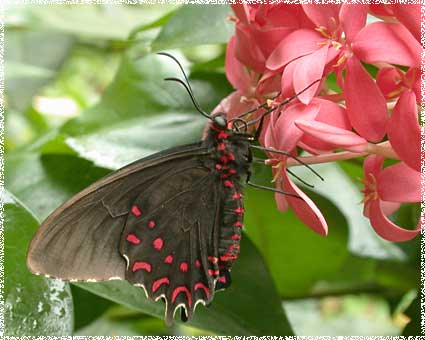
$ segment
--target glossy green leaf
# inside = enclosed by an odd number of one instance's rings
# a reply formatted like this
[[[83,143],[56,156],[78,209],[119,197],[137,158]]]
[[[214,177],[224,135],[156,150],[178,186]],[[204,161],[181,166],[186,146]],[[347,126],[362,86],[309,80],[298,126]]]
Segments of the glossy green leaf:
[[[245,224],[248,233],[261,250],[265,257],[280,294],[286,297],[299,296],[307,293],[315,282],[326,278],[339,270],[347,254],[347,227],[346,220],[330,202],[317,195],[311,197],[318,204],[327,219],[330,228],[328,237],[323,237],[315,233],[303,224],[291,210],[284,213],[279,212],[276,207],[273,193],[256,190],[248,190],[245,196],[246,215]]]
[[[234,30],[234,25],[226,18],[233,13],[229,5],[213,5],[209,6],[187,5],[177,10],[174,14],[163,27],[159,35],[152,45],[152,49],[156,51],[173,48],[194,45],[199,45],[221,43],[227,43],[229,39],[232,35]]]
[[[59,336],[72,334],[73,320],[73,309],[71,293],[67,284],[34,275],[27,270],[26,263],[26,252],[31,238],[38,226],[38,222],[30,212],[6,191],[2,195],[5,211],[4,229],[5,243],[4,275],[5,279],[4,294],[4,309],[5,335],[12,336],[21,336],[25,335],[40,336],[54,335]]]

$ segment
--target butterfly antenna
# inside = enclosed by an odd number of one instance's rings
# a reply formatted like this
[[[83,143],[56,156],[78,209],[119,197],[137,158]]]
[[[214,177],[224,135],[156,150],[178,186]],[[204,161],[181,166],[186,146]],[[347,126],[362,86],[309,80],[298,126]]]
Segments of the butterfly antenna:
[[[170,58],[175,61],[184,76],[185,81],[184,83],[181,79],[175,78],[165,78],[164,80],[180,82],[179,83],[184,86],[190,97],[195,107],[201,114],[210,119],[211,118],[209,114],[204,111],[200,106],[195,97],[191,86],[187,76],[183,68],[183,67],[176,57],[168,53],[164,52],[158,52],[157,55],[162,55]]]
[[[306,91],[315,84],[320,81],[321,81],[321,79],[317,79],[317,80],[313,82],[305,88],[299,92],[288,98],[284,101],[273,108],[270,109],[266,111],[266,112],[256,119],[253,120],[247,123],[248,126],[254,125],[255,124],[269,114],[287,104],[291,101],[298,97],[298,96]]]

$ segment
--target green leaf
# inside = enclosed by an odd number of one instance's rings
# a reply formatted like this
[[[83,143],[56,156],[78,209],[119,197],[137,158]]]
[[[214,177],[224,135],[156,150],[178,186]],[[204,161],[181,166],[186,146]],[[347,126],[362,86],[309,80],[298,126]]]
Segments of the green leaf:
[[[16,31],[12,30],[7,32],[7,49],[5,49],[5,57],[6,65],[5,70],[6,86],[5,91],[8,101],[8,106],[19,111],[25,109],[31,102],[33,95],[53,77],[66,58],[74,41],[70,36],[64,34],[53,32],[46,32]]]
[[[245,219],[246,230],[265,257],[275,282],[281,295],[288,297],[302,296],[308,293],[315,282],[326,278],[339,270],[347,254],[347,223],[345,219],[331,203],[320,196],[310,194],[314,202],[318,204],[327,219],[330,228],[328,237],[323,237],[315,233],[302,223],[292,211],[282,213],[277,210],[273,193],[256,190],[247,190],[245,197],[246,214]]]
[[[422,331],[421,330],[421,296],[420,292],[419,292],[416,297],[408,308],[405,313],[410,319],[410,321],[406,326],[403,331],[402,335],[405,336],[419,336],[423,335]]]
[[[4,301],[5,312],[4,316],[5,326],[5,335],[12,336],[21,336],[25,335],[40,336],[54,335],[59,336],[72,334],[73,320],[73,310],[71,294],[68,285],[62,282],[36,276],[29,272],[26,267],[26,252],[31,238],[38,226],[38,222],[30,212],[6,191],[3,195],[3,199],[5,211],[5,251],[4,272],[5,276]]]
[[[280,300],[269,274],[261,257],[254,245],[245,237],[241,243],[242,253],[232,271],[232,286],[224,292],[218,293],[209,309],[199,305],[192,321],[187,324],[220,334],[235,335],[261,335],[265,334],[276,335],[292,335],[292,331],[290,326],[281,306]],[[164,305],[152,302],[146,299],[142,289],[133,286],[126,282],[112,281],[101,283],[77,283],[78,286],[103,297],[155,316],[164,317]],[[258,307],[260,301],[262,308],[260,318]]]
[[[234,25],[226,19],[232,12],[231,8],[227,5],[200,6],[196,5],[185,5],[178,9],[170,19],[163,27],[159,35],[152,44],[152,49],[155,51],[193,45],[213,44],[222,43],[227,43],[234,32]]]

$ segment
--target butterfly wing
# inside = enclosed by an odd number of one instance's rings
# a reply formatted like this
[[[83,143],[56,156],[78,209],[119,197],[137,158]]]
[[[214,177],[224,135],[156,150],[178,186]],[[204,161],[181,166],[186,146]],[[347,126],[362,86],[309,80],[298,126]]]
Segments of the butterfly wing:
[[[199,143],[171,149],[146,158],[129,165],[96,182],[66,202],[52,213],[42,224],[31,242],[27,257],[27,266],[33,273],[40,274],[69,281],[99,281],[111,279],[126,279],[126,262],[118,251],[122,232],[126,222],[132,203],[144,189],[159,178],[168,176],[169,172],[181,167],[187,167],[196,166],[201,158],[208,155],[208,151]]]
[[[211,176],[211,170],[202,166],[190,167],[176,169],[169,177],[160,177],[141,193],[133,203],[121,240],[120,251],[127,260],[126,280],[145,289],[147,295],[154,300],[161,298],[166,299],[166,322],[171,324],[176,309],[183,306],[187,318],[191,317],[197,303],[208,304],[213,298],[214,286],[218,273],[218,254],[219,228],[221,211],[220,196],[220,180],[215,176]]]

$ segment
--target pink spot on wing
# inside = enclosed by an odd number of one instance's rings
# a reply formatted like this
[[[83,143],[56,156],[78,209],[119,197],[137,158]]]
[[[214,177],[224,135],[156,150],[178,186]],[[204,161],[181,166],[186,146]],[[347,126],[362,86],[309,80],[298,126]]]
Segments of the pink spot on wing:
[[[154,228],[156,224],[155,225],[155,221],[151,220],[148,222],[148,226],[150,229]]]
[[[160,286],[164,284],[165,284],[169,285],[170,283],[169,279],[166,277],[162,277],[164,278],[157,279],[152,285],[152,292],[154,292],[159,289]]]
[[[185,272],[189,271],[188,270],[188,264],[186,262],[182,262],[180,265],[180,271]]]
[[[218,279],[218,281],[222,283],[226,283],[226,281],[227,281],[225,276],[220,276]]]
[[[218,262],[218,258],[216,258],[218,257],[208,256],[208,261],[212,262],[213,263],[217,263]]]
[[[133,205],[131,209],[132,214],[137,217],[141,215],[142,213],[139,208],[135,205]]]
[[[159,251],[160,250],[162,249],[163,245],[163,240],[160,238],[156,238],[153,242],[152,244],[155,249]]]
[[[139,244],[141,241],[136,235],[132,234],[128,234],[126,238],[127,241],[133,244]]]
[[[243,214],[244,213],[244,209],[240,207],[239,207],[235,209],[234,208],[234,212],[238,214]]]
[[[201,282],[199,282],[194,285],[194,289],[195,291],[199,289],[203,289],[207,298],[209,298],[210,292],[209,288],[205,286],[206,285]]]
[[[171,264],[173,261],[173,256],[169,255],[165,257],[164,262],[164,263]]]
[[[237,234],[233,234],[235,235],[232,235],[231,239],[234,240],[240,240],[241,238],[241,236]]]
[[[235,250],[233,249],[239,250],[240,248],[240,246],[238,245],[232,244],[227,248],[230,250]]]
[[[218,150],[222,151],[226,150],[226,145],[223,143],[219,143],[218,146]]]
[[[228,158],[225,156],[221,156],[219,159],[219,161],[223,164],[227,164],[228,162]]]
[[[218,276],[219,274],[219,270],[213,271],[215,270],[209,269],[208,272],[209,275],[214,276]]]
[[[233,175],[237,173],[236,169],[229,169],[228,172],[230,175]]]
[[[188,302],[189,307],[191,307],[192,303],[192,297],[190,292],[186,286],[177,286],[173,291],[171,299],[171,303],[174,303],[178,295],[182,292],[184,292],[186,295]]]
[[[200,268],[201,266],[201,264],[199,260],[196,260],[195,264],[197,268]]]
[[[141,269],[147,271],[147,272],[151,272],[151,265],[147,262],[139,261],[141,262],[135,262],[133,266],[132,271],[134,272]]]
[[[215,167],[217,170],[220,170],[224,167],[220,164],[216,164]]]
[[[241,225],[243,224],[239,221],[235,222],[233,225],[235,227],[241,227],[241,229],[243,225]]]
[[[233,153],[229,152],[227,155],[227,159],[231,161],[234,161],[235,159],[235,157]]]

